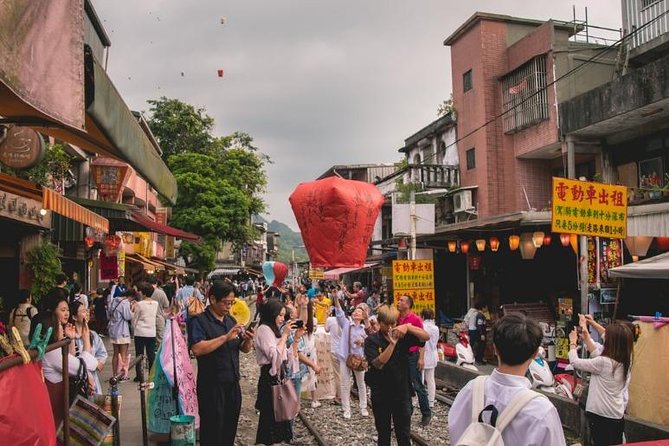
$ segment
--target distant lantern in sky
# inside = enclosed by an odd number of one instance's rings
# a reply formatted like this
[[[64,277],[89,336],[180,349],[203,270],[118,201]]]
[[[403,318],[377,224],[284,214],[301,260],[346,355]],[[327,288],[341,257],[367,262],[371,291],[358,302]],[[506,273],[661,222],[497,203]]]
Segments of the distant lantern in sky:
[[[222,78],[224,75],[224,71],[223,69],[219,69],[217,70],[218,76],[218,77]]]
[[[222,16],[220,19],[220,24],[223,25],[226,23],[227,19],[226,17]]]

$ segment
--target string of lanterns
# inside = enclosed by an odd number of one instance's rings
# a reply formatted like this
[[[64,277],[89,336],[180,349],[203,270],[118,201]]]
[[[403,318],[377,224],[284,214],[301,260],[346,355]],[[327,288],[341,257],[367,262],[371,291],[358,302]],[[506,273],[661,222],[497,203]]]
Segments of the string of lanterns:
[[[520,235],[513,234],[508,237],[508,244],[510,251],[515,251],[520,249],[521,255],[524,259],[532,259],[537,249],[542,247],[551,245],[553,239],[551,234],[540,231],[521,233]],[[498,237],[493,236],[488,239],[482,238],[477,239],[473,242],[479,252],[484,252],[488,244],[491,251],[496,252],[500,249],[501,243]],[[459,249],[462,254],[466,254],[470,251],[471,242],[467,240],[458,241],[456,240],[447,240],[447,248],[450,253],[457,253],[459,244]],[[559,235],[560,242],[563,247],[569,247],[576,235],[563,233]]]

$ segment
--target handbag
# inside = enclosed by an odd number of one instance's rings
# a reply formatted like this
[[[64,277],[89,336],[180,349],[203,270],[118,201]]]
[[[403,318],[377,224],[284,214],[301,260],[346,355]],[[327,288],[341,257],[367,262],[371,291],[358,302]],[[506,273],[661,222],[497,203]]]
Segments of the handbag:
[[[350,369],[354,371],[366,371],[368,368],[368,362],[364,357],[351,353],[351,327],[349,327],[348,341],[348,355],[346,359],[346,366]]]
[[[205,304],[196,296],[191,296],[188,301],[187,306],[188,316],[191,317],[197,316],[205,311]]]
[[[277,383],[272,385],[272,402],[275,422],[283,422],[292,420],[296,417],[300,409],[300,402],[293,384],[291,380],[286,377],[287,376],[282,367],[280,374],[282,376],[278,379]]]
[[[81,396],[86,399],[90,394],[91,396],[90,385],[88,375],[84,361],[82,358],[78,358],[80,362],[79,368],[76,376],[69,376],[69,399],[70,403],[74,402],[77,396]]]

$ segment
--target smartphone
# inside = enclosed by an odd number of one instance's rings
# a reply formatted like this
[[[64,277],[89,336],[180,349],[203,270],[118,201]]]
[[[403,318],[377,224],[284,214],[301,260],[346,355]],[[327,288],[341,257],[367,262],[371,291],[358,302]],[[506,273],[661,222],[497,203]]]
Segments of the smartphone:
[[[248,325],[247,329],[253,330],[256,326],[258,322],[259,321],[253,321]]]
[[[304,326],[304,321],[299,319],[295,321],[294,328],[303,328]]]

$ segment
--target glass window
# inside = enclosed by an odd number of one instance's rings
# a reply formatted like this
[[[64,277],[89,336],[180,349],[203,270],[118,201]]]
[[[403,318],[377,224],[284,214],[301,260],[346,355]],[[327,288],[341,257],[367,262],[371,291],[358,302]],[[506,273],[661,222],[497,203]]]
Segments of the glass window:
[[[466,151],[466,158],[467,170],[475,169],[476,165],[475,152],[475,148],[473,148]]]
[[[465,93],[473,88],[472,81],[472,71],[471,69],[469,70],[463,74],[463,89]]]

